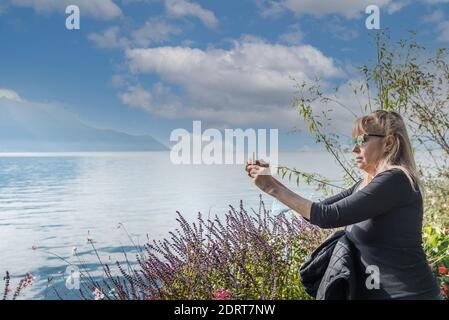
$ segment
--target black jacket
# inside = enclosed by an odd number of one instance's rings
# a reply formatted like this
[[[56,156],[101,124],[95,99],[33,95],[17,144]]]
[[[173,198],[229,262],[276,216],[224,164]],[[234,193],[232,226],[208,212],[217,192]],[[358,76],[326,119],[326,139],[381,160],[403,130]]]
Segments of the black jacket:
[[[356,274],[354,264],[354,247],[350,240],[346,237],[346,232],[342,230],[335,233],[330,236],[315,250],[304,264],[300,267],[300,274],[303,285],[307,293],[319,300],[334,300],[338,299],[347,300],[355,299],[357,290],[356,285]]]

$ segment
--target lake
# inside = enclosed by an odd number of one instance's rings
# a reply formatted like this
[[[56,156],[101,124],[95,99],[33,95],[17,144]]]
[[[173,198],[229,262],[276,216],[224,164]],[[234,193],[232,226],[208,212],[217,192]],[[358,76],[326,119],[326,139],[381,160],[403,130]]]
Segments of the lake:
[[[194,221],[198,213],[223,216],[231,205],[237,207],[242,199],[246,208],[258,208],[260,190],[254,186],[244,171],[243,165],[171,165],[169,152],[149,152],[145,153],[92,153],[0,154],[0,272],[2,277],[8,269],[15,281],[30,271],[35,278],[34,284],[24,290],[22,298],[42,299],[55,297],[50,290],[46,290],[48,277],[54,277],[53,282],[62,284],[64,272],[68,264],[63,259],[75,264],[82,264],[94,273],[98,271],[97,259],[87,238],[92,239],[103,261],[109,263],[123,259],[123,250],[131,254],[133,250],[132,241],[143,245],[148,239],[162,239],[177,227],[176,211],[180,211],[188,221]],[[278,160],[281,165],[294,166],[304,171],[314,171],[333,179],[339,179],[341,172],[327,153],[316,151],[291,153],[281,153]],[[297,188],[293,182],[282,181],[306,197],[316,200],[322,196],[308,186]],[[264,194],[263,198],[270,209],[272,199]],[[75,247],[77,255],[72,254]],[[119,227],[120,222],[126,229]]]

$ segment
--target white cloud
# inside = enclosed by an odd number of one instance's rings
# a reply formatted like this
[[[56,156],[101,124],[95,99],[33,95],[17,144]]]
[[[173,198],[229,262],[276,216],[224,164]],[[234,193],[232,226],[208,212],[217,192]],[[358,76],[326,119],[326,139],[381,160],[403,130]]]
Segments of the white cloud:
[[[218,24],[218,20],[213,12],[209,10],[204,9],[198,4],[186,1],[187,0],[165,0],[165,4],[168,14],[175,17],[193,16],[199,18],[202,22],[202,23],[208,27],[216,27]]]
[[[423,21],[426,22],[439,22],[443,20],[444,16],[444,12],[441,10],[437,10],[433,12],[432,13],[427,15],[423,17]]]
[[[121,4],[122,2],[125,6],[126,5],[134,3],[147,3],[147,4],[160,2],[162,0],[121,0]]]
[[[4,98],[10,100],[18,101],[22,101],[22,100],[18,94],[14,91],[9,89],[4,88],[0,88],[0,98]]]
[[[318,17],[329,15],[339,15],[348,18],[354,18],[365,12],[366,7],[370,5],[376,5],[385,9],[388,14],[393,14],[401,10],[413,2],[410,0],[348,0],[340,1],[318,0],[254,0],[259,9],[259,13],[264,17],[278,17],[286,11],[291,11],[298,15],[312,15]],[[447,3],[449,3],[449,0],[419,0],[423,3],[429,5],[437,5]]]
[[[8,10],[8,4],[6,3],[0,3],[0,15],[4,13]]]
[[[439,37],[438,35],[437,41],[447,43],[449,43],[449,21],[443,21],[438,24]]]
[[[436,4],[445,3],[449,3],[449,0],[421,0],[424,2],[428,4]]]
[[[259,12],[263,17],[271,17],[276,18],[280,16],[285,11],[285,7],[283,6],[281,2],[274,0],[256,0],[256,5],[258,6]]]
[[[364,107],[368,102],[368,96],[365,94],[354,94],[354,88],[358,88],[365,83],[364,79],[358,78],[356,74],[353,78],[340,85],[338,92],[336,93],[328,88],[322,88],[326,95],[338,101],[338,104],[331,102],[327,104],[316,101],[312,105],[315,114],[320,114],[325,111],[331,121],[324,126],[324,132],[333,133],[344,135],[349,138],[351,134],[353,125],[356,118],[367,113],[364,109]],[[371,96],[375,96],[373,92],[370,92]],[[377,109],[377,107],[373,105],[373,109]]]
[[[102,48],[125,48],[129,46],[129,40],[124,37],[120,37],[120,28],[117,26],[107,28],[103,33],[92,33],[88,35],[89,40],[93,41],[97,47]]]
[[[130,70],[136,74],[156,74],[167,84],[177,88],[181,88],[182,94],[178,95],[163,87],[154,88],[149,92],[140,87],[131,87],[128,92],[120,96],[123,102],[134,107],[141,107],[150,112],[160,114],[167,114],[171,116],[196,116],[201,118],[232,123],[276,123],[284,125],[291,124],[292,116],[295,118],[290,106],[290,102],[293,95],[295,82],[289,77],[294,76],[298,82],[309,81],[318,75],[326,79],[342,76],[343,72],[331,58],[327,57],[317,49],[308,45],[285,46],[278,44],[271,44],[253,37],[247,37],[234,43],[234,47],[228,50],[220,49],[203,50],[184,47],[164,47],[126,50],[126,54]],[[167,107],[169,112],[161,111]]]
[[[115,4],[113,0],[10,0],[11,4],[22,7],[29,7],[34,9],[40,13],[48,13],[56,11],[65,14],[65,8],[70,5],[76,5],[80,7],[81,15],[85,14],[97,18],[104,20],[108,20],[113,19],[122,15],[121,9]]]
[[[449,21],[445,20],[445,15],[443,11],[441,10],[436,10],[430,14],[423,17],[423,21],[426,22],[432,23],[436,23],[436,31],[438,35],[436,39],[437,41],[445,43],[449,43]]]
[[[125,49],[131,47],[147,47],[151,44],[161,43],[170,39],[171,36],[180,34],[182,30],[175,26],[168,23],[161,18],[152,18],[145,23],[142,27],[131,32],[127,31],[128,36],[122,35],[124,33],[120,27],[116,26],[109,27],[101,33],[90,33],[88,38],[95,43],[97,47],[110,49],[119,48]]]
[[[141,86],[129,86],[126,92],[119,93],[120,100],[125,104],[132,107],[141,108],[148,112],[167,118],[175,118],[183,112],[181,103],[177,97],[171,93],[169,88],[160,83],[157,83],[152,87],[151,91],[147,91]]]
[[[136,30],[132,33],[132,36],[136,44],[136,45],[146,47],[153,43],[159,43],[167,40],[173,35],[179,35],[182,31],[180,28],[170,24],[160,18],[152,18],[145,23],[140,29]]]
[[[114,87],[118,88],[125,87],[128,83],[125,76],[119,74],[115,74],[111,79],[111,80],[110,84]]]
[[[334,38],[345,41],[351,41],[359,36],[358,29],[356,26],[349,26],[342,21],[344,19],[337,16],[333,16],[326,20],[322,25],[322,30],[327,33],[331,34]]]
[[[299,44],[302,42],[304,35],[299,24],[294,24],[290,26],[289,25],[288,31],[280,36],[279,39],[283,42],[287,44]]]
[[[340,1],[318,0],[280,0],[276,1],[272,0],[258,0],[258,4],[261,11],[262,15],[266,16],[275,15],[279,15],[282,10],[289,10],[298,15],[302,15],[307,14],[320,17],[332,14],[342,15],[347,18],[355,18],[364,12],[367,6],[372,5],[377,5],[382,7],[390,5],[393,1],[391,0],[350,0]]]
[[[410,1],[408,0],[398,0],[390,2],[387,7],[387,11],[389,14],[393,14],[401,10],[410,4]]]

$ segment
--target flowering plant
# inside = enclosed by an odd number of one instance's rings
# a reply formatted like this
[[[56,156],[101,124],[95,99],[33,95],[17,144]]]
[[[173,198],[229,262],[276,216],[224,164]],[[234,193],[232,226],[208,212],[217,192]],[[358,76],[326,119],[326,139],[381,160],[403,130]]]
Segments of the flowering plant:
[[[438,280],[440,287],[442,296],[449,301],[449,230],[437,227],[426,226],[423,230],[423,246],[426,251],[427,256],[435,276]]]

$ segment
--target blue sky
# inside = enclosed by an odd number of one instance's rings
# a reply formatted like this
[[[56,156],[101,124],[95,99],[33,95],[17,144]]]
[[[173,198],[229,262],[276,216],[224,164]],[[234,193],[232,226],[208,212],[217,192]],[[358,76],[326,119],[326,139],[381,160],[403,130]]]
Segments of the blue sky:
[[[373,57],[372,32],[365,28],[365,7],[370,4],[380,5],[381,13],[381,28],[390,28],[393,38],[404,36],[410,28],[419,31],[418,40],[431,48],[446,47],[449,43],[449,0],[424,0],[414,1],[370,0],[325,1],[317,0],[113,0],[0,0],[0,97],[59,105],[76,114],[86,123],[101,128],[110,128],[134,134],[150,134],[167,144],[171,130],[183,127],[191,131],[193,120],[203,120],[204,127],[225,128],[280,128],[280,149],[295,150],[314,143],[306,136],[285,134],[297,124],[301,127],[301,122],[289,105],[294,91],[290,76],[307,81],[319,75],[329,86],[357,78],[354,68]],[[81,8],[81,29],[69,31],[65,27],[65,7],[72,3]],[[348,115],[341,115],[334,130],[347,131]]]

